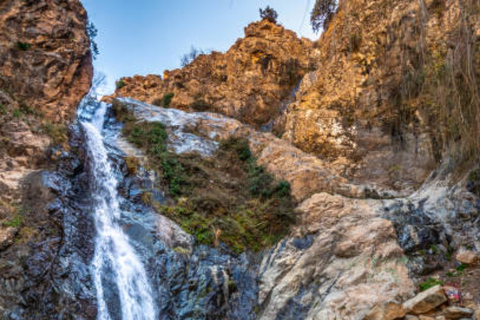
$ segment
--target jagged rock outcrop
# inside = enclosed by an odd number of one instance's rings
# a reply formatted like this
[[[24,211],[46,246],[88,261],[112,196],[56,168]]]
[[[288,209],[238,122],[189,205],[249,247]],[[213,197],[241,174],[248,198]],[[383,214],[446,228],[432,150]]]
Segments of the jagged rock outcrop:
[[[79,156],[69,152],[68,139],[68,127],[82,98],[90,89],[93,71],[89,36],[87,32],[87,14],[79,0],[18,0],[0,1],[0,319],[47,319],[65,313],[74,314],[73,309],[82,310],[84,315],[92,312],[85,303],[80,306],[82,288],[74,283],[82,276],[68,269],[78,262],[88,260],[88,244],[84,241],[84,256],[70,260],[69,255],[74,253],[62,247],[72,237],[79,241],[78,228],[89,229],[85,220],[79,221],[65,214],[75,209],[68,208],[67,191],[71,185],[66,180],[74,175],[76,166],[73,159],[78,160]],[[54,168],[61,161],[63,167],[57,175],[39,171]],[[73,297],[57,297],[53,291],[72,292]]]
[[[207,111],[217,112],[240,120],[258,127],[266,124],[278,115],[281,104],[287,100],[301,77],[315,66],[315,50],[312,42],[306,38],[298,39],[295,33],[265,19],[259,22],[253,23],[245,28],[245,37],[238,40],[226,53],[214,52],[208,55],[202,54],[184,68],[164,72],[163,79],[158,75],[138,76],[131,78],[122,78],[117,84],[116,96],[131,97],[138,100],[160,105],[164,96],[173,93],[172,107],[193,111]]]
[[[0,203],[0,220],[9,214],[8,203],[18,202],[18,190],[21,179],[31,172],[46,164],[46,152],[50,143],[58,144],[66,141],[67,135],[66,127],[72,118],[81,99],[90,89],[93,71],[89,37],[87,33],[87,13],[78,0],[59,1],[48,0],[34,1],[21,1],[1,1],[0,6],[0,174],[0,189],[5,203]]]
[[[441,287],[435,287],[439,300],[427,310],[413,310],[407,302],[421,289],[443,283],[455,283],[454,291],[465,295],[462,302],[470,311],[478,308],[480,294],[477,277],[480,269],[473,263],[468,266],[461,263],[465,250],[473,251],[469,261],[477,260],[479,249],[479,170],[466,174],[478,162],[478,137],[480,124],[477,80],[480,69],[480,8],[477,1],[437,0],[417,1],[347,0],[339,2],[339,8],[320,40],[303,53],[311,56],[299,58],[318,68],[305,75],[291,100],[282,98],[274,109],[260,116],[265,104],[257,100],[274,92],[261,79],[253,78],[256,92],[245,90],[245,86],[227,87],[233,80],[228,72],[224,87],[209,63],[227,56],[243,56],[242,43],[247,43],[249,36],[240,41],[225,54],[202,55],[185,68],[167,73],[163,80],[157,76],[123,78],[114,96],[132,97],[149,103],[161,104],[165,94],[174,93],[170,107],[190,111],[213,111],[232,117],[238,121],[210,113],[186,113],[149,106],[132,100],[126,101],[140,119],[163,122],[171,131],[171,148],[176,152],[202,152],[216,147],[215,143],[230,136],[247,138],[258,162],[279,178],[289,181],[293,195],[299,202],[297,224],[286,238],[264,255],[258,276],[259,294],[259,318],[266,319],[387,319],[416,317],[412,313],[424,313],[420,317],[443,316],[446,299]],[[199,87],[211,98],[213,92],[226,93],[226,106],[214,99],[204,103]],[[247,79],[252,74],[249,68],[234,70],[235,79]],[[253,96],[258,102],[247,109],[227,106],[242,106]],[[258,127],[268,122],[274,133],[258,132]],[[457,307],[461,299],[446,302]],[[185,151],[177,146],[186,144],[191,148]],[[264,21],[251,26],[273,25]],[[458,260],[452,259],[456,251],[460,253]],[[262,121],[252,121],[251,114]]]
[[[480,64],[478,51],[480,27],[478,23],[478,3],[474,1],[382,1],[352,0],[340,1],[338,11],[317,43],[320,53],[318,62],[321,67],[305,77],[297,93],[295,101],[291,103],[277,125],[284,138],[304,150],[334,161],[346,157],[350,163],[349,177],[358,181],[366,181],[398,190],[413,190],[421,184],[442,157],[442,153],[449,148],[453,149],[457,158],[461,158],[460,153],[466,149],[478,149],[478,145],[471,138],[471,132],[478,132],[479,109],[477,104],[463,100],[459,96],[474,97],[469,90],[477,92],[474,73],[478,73]],[[472,86],[450,83],[445,78],[453,75],[462,80],[461,74],[469,74],[473,82]],[[470,69],[466,72],[458,61],[469,61]],[[455,103],[448,100],[452,97],[459,98]],[[457,115],[464,113],[464,117],[461,121]],[[452,90],[459,85],[460,91]]]
[[[48,0],[33,1],[25,0],[18,1],[8,0],[0,3],[0,89],[9,95],[24,108],[29,108],[32,112],[41,113],[54,122],[64,122],[71,119],[80,101],[90,88],[93,71],[91,60],[90,41],[86,31],[87,15],[86,11],[78,0],[64,0],[60,1]]]

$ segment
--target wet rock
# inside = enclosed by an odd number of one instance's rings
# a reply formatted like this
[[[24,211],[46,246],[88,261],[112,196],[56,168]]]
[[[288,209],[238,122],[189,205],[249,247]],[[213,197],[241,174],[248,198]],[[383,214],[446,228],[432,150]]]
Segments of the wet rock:
[[[456,254],[456,260],[461,263],[468,265],[473,265],[477,264],[480,259],[478,255],[474,252],[469,250],[463,250]]]
[[[454,319],[469,318],[473,316],[474,311],[471,309],[454,306],[446,307],[443,311],[444,315],[449,319]]]
[[[418,295],[404,303],[403,306],[407,311],[416,314],[420,314],[425,313],[437,307],[447,301],[447,299],[441,286],[437,285],[429,289],[418,294]]]

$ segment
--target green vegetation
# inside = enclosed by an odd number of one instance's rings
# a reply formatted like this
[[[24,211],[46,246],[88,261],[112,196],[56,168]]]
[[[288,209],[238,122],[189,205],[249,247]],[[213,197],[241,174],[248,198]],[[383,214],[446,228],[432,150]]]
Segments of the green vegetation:
[[[66,125],[62,124],[54,124],[49,122],[45,122],[41,127],[42,132],[49,136],[54,144],[58,145],[59,144],[63,144],[67,142],[68,140],[68,129]]]
[[[176,206],[163,206],[155,202],[152,196],[145,196],[144,203],[153,207],[159,212],[177,222],[183,229],[196,237],[198,243],[210,245],[222,242],[228,245],[234,253],[240,253],[247,248],[256,251],[273,244],[286,234],[294,220],[293,210],[295,203],[290,194],[290,184],[285,181],[278,181],[261,166],[257,164],[246,140],[232,138],[221,142],[219,149],[212,158],[204,158],[194,154],[185,154],[179,155],[169,152],[166,147],[168,135],[163,124],[146,122],[138,123],[131,113],[120,103],[113,103],[117,118],[124,122],[123,135],[132,143],[143,150],[149,157],[149,165],[160,173],[164,186],[168,191],[170,196],[176,200]]]
[[[278,13],[274,9],[269,6],[268,6],[264,9],[259,9],[260,16],[262,20],[265,19],[273,23],[277,23],[278,15]]]
[[[7,109],[4,105],[0,103],[0,115],[3,115],[7,113]]]
[[[16,45],[17,45],[17,48],[23,51],[27,51],[31,46],[29,43],[25,43],[25,42],[18,41]]]
[[[429,289],[437,285],[443,285],[443,282],[439,280],[433,278],[429,278],[424,282],[419,284],[420,291],[424,291]]]
[[[170,104],[173,97],[174,97],[174,93],[168,93],[164,95],[162,99],[162,105],[164,108],[168,108]]]
[[[310,18],[311,25],[314,31],[314,32],[318,32],[322,27],[325,31],[327,29],[330,22],[338,7],[338,0],[316,0],[314,7],[311,13]]]
[[[23,216],[20,214],[18,213],[9,220],[4,222],[3,221],[3,226],[8,227],[19,227],[22,225],[23,221]]]
[[[116,89],[120,89],[124,87],[126,85],[124,81],[122,80],[124,79],[121,79],[117,81],[116,84]]]
[[[17,109],[14,109],[12,114],[14,118],[18,118],[22,117],[23,114],[20,109],[16,108]]]

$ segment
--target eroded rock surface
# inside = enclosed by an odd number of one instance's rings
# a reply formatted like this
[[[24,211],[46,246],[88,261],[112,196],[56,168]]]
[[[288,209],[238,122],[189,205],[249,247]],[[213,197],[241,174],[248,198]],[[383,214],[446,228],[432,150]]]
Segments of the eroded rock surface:
[[[214,52],[207,55],[202,54],[185,68],[165,72],[162,78],[156,75],[138,76],[131,78],[122,78],[122,85],[117,89],[115,96],[129,97],[150,103],[161,104],[164,94],[174,93],[171,105],[181,109],[193,111],[211,111],[227,115],[258,127],[267,123],[278,115],[280,105],[290,94],[303,74],[315,63],[312,58],[313,44],[309,39],[298,39],[295,33],[265,19],[265,20],[251,24],[245,28],[245,37],[240,39],[225,53]]]
[[[90,41],[86,31],[87,14],[79,0],[70,0],[61,2],[50,0],[33,1],[21,0],[7,0],[0,3],[0,89],[10,95],[21,104],[37,112],[43,113],[54,122],[60,122],[72,119],[76,108],[83,97],[90,89],[93,70],[91,62]]]

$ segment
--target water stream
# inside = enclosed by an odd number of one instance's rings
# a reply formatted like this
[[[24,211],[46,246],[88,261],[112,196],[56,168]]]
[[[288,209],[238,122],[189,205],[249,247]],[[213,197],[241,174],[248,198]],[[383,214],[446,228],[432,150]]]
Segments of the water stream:
[[[102,103],[97,105],[90,117],[79,116],[84,131],[90,167],[89,172],[91,177],[92,211],[96,228],[95,251],[92,266],[93,280],[97,294],[98,312],[97,319],[102,320],[116,319],[120,317],[125,320],[145,320],[156,319],[156,310],[151,286],[144,266],[128,237],[121,226],[121,213],[119,196],[117,192],[117,181],[109,159],[102,134],[105,113],[107,108],[106,104]],[[113,310],[115,305],[119,306],[117,310]],[[111,301],[118,301],[112,304]]]

